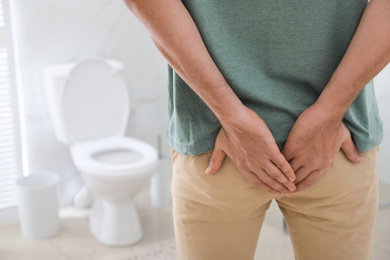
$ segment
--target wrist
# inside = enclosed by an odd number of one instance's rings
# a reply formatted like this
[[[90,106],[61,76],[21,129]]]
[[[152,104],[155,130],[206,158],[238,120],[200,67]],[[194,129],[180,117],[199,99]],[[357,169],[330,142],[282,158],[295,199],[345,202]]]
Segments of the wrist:
[[[222,126],[230,126],[239,125],[242,118],[245,113],[248,109],[239,99],[238,102],[226,104],[223,109],[219,109],[219,111],[215,112],[216,116],[220,122]]]
[[[342,122],[344,115],[349,107],[346,108],[342,105],[338,104],[334,102],[328,101],[324,99],[319,98],[310,108],[314,110],[317,118],[318,119],[329,122],[330,123],[335,123],[337,124]]]
[[[355,99],[359,92],[357,89],[355,89],[335,75],[334,75],[326,86],[317,100],[313,105],[325,114],[340,121],[342,120],[345,114]]]
[[[329,115],[342,121],[342,119],[349,108],[364,86],[351,79],[346,72],[342,73],[338,70],[332,75],[332,76],[317,100],[314,104],[318,107],[324,111]]]
[[[312,105],[319,111],[321,111],[321,114],[324,114],[336,119],[341,120],[348,109],[349,105],[345,107],[345,104],[338,103],[331,100],[323,99],[321,97]]]

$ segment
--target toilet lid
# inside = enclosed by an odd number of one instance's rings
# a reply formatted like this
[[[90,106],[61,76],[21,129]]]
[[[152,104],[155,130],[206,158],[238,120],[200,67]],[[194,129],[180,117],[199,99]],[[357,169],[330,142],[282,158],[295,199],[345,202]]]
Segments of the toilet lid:
[[[81,61],[71,71],[65,83],[62,104],[64,118],[65,132],[70,143],[80,142],[100,138],[124,134],[127,123],[130,107],[127,89],[119,71],[111,66],[103,60],[95,59]]]
[[[102,139],[84,142],[75,144],[71,149],[73,160],[79,169],[90,174],[105,175],[138,175],[148,171],[154,170],[157,166],[158,160],[158,153],[154,147],[142,141],[128,137],[120,137],[116,136]],[[123,162],[111,163],[103,160],[99,160],[97,155],[102,154],[108,155],[113,152],[115,157],[115,151],[119,151],[116,156],[120,155],[121,150],[128,152],[124,155],[130,157],[128,162]]]

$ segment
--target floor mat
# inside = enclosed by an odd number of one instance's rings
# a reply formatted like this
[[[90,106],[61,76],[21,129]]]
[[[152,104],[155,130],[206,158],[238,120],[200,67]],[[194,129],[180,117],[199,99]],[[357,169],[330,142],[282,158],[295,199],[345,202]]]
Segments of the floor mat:
[[[176,250],[175,243],[174,239],[168,239],[143,246],[139,246],[135,247],[128,252],[115,255],[116,254],[104,257],[98,259],[100,260],[177,260]]]

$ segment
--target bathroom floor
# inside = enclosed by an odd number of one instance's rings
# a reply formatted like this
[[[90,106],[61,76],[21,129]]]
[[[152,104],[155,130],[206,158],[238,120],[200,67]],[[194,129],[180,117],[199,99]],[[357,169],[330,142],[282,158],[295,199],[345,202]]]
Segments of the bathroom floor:
[[[88,227],[88,210],[82,210],[71,208],[62,209],[60,213],[62,224],[61,232],[51,239],[43,240],[31,240],[23,239],[20,234],[19,226],[15,224],[0,227],[0,260],[7,260],[102,260],[176,260],[171,208],[156,209],[151,207],[148,190],[146,189],[137,196],[136,201],[144,232],[144,239],[135,246],[116,248],[112,248],[104,246],[95,240],[89,232]],[[265,221],[263,226],[256,255],[254,260],[294,260],[292,248],[288,235],[284,234],[280,229]],[[380,203],[383,207],[379,211],[375,233],[373,260],[390,260],[390,187],[383,186],[380,190]]]

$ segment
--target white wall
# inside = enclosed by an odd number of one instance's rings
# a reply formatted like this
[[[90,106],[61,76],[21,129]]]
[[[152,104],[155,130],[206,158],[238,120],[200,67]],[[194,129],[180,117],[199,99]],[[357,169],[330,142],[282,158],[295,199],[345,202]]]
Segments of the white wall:
[[[382,142],[380,146],[379,159],[379,179],[384,182],[390,185],[390,129],[390,64],[374,79],[376,93],[380,115],[382,119],[384,128],[384,137]]]
[[[25,143],[27,152],[26,163],[26,168],[28,172],[47,170],[58,172],[62,175],[61,195],[61,204],[68,204],[73,195],[81,185],[81,181],[77,172],[70,159],[68,148],[57,141],[51,126],[46,105],[42,74],[43,68],[53,64],[72,62],[83,59],[93,57],[116,59],[122,62],[125,68],[123,74],[129,89],[132,109],[128,127],[128,134],[157,146],[157,135],[165,136],[165,125],[167,121],[166,63],[154,47],[145,30],[130,12],[121,0],[37,0],[33,1],[13,0],[12,5],[13,26],[17,52],[16,65],[20,68],[18,82],[24,107]],[[164,143],[163,151],[168,153],[168,145]]]

